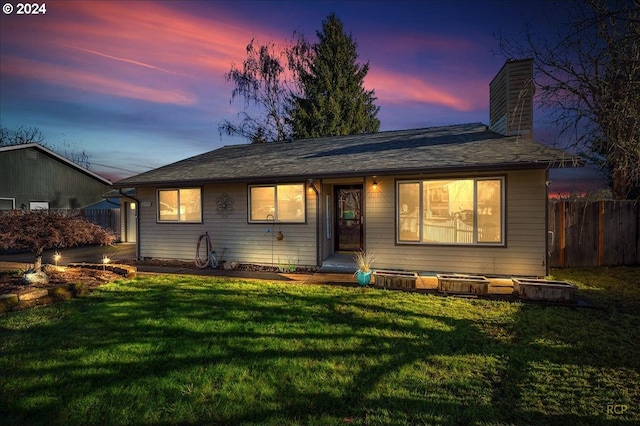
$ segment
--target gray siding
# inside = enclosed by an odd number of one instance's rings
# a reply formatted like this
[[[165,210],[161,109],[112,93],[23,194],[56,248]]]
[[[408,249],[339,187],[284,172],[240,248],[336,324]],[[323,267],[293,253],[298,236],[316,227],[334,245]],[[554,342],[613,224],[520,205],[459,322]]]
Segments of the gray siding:
[[[436,246],[395,244],[395,180],[390,177],[377,177],[378,188],[376,192],[371,191],[371,178],[366,183],[366,249],[374,251],[378,260],[375,265],[378,269],[403,269],[424,272],[475,273],[491,275],[511,275],[542,276],[546,275],[546,191],[544,170],[510,171],[506,175],[506,247],[460,246]]]
[[[377,260],[375,267],[379,269],[400,269],[424,272],[471,273],[491,275],[509,275],[542,276],[546,275],[546,174],[544,170],[525,170],[487,176],[505,175],[506,223],[506,245],[502,247],[472,246],[440,246],[396,244],[395,178],[377,176],[378,189],[371,190],[372,178],[367,178],[364,185],[365,196],[365,248],[376,253]],[[140,252],[143,257],[192,261],[195,257],[197,241],[201,234],[208,231],[219,258],[224,251],[224,260],[238,260],[243,263],[274,265],[291,263],[301,266],[316,266],[318,253],[325,257],[332,251],[330,241],[326,240],[324,197],[320,206],[320,216],[323,220],[317,233],[317,197],[330,194],[331,184],[322,185],[321,195],[307,193],[307,224],[275,224],[275,231],[283,231],[284,240],[278,241],[273,238],[274,232],[270,224],[248,224],[247,219],[247,184],[206,185],[202,188],[203,204],[203,224],[165,224],[156,222],[156,188],[138,188],[139,212],[141,221]],[[225,218],[216,211],[216,201],[224,192],[232,199],[234,211]],[[467,174],[429,175],[430,178],[476,176]]]
[[[307,193],[306,210],[307,224],[276,224],[274,231],[272,224],[262,224],[248,223],[247,208],[247,184],[235,184],[233,185],[205,185],[202,189],[203,222],[196,224],[179,224],[157,223],[156,218],[157,201],[155,188],[138,188],[138,197],[141,203],[139,210],[141,223],[140,236],[140,255],[144,257],[164,259],[194,260],[199,236],[207,231],[212,239],[213,247],[219,258],[224,254],[224,260],[237,260],[243,263],[264,264],[294,264],[298,266],[317,266],[316,195]],[[233,212],[224,217],[216,212],[217,202],[224,192],[233,200]],[[282,231],[284,239],[278,242],[274,237],[276,231]]]
[[[26,148],[2,152],[0,156],[0,198],[15,198],[15,208],[19,208],[23,204],[28,207],[30,202],[48,202],[51,209],[81,208],[102,200],[102,195],[109,191],[109,186],[86,174],[81,172],[34,148]]]

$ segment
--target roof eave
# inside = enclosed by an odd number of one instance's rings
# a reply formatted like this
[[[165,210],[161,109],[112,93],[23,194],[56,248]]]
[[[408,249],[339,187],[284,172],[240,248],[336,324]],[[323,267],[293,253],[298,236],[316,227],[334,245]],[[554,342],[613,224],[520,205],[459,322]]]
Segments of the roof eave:
[[[294,182],[311,178],[322,179],[330,179],[369,176],[381,176],[454,173],[467,172],[492,172],[510,170],[543,169],[554,168],[581,167],[585,165],[583,160],[574,157],[570,158],[548,161],[540,161],[473,165],[424,168],[386,169],[369,169],[327,173],[310,173],[304,177],[298,174],[290,175],[249,176],[234,178],[189,179],[171,180],[130,181],[113,183],[112,188],[154,187],[199,186],[207,184],[253,183]]]

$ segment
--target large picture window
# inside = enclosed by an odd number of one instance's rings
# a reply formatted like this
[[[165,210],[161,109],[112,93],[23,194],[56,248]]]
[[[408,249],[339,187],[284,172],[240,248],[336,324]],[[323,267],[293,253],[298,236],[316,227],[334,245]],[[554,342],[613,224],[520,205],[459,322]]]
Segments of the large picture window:
[[[278,184],[280,185],[260,186],[249,186],[249,222],[268,222],[274,220],[281,222],[300,223],[304,223],[306,218],[305,211],[305,184]]]
[[[162,189],[157,191],[158,203],[158,222],[185,222],[198,223],[202,222],[201,197],[201,188],[185,188],[183,189]]]
[[[397,228],[398,242],[433,244],[504,244],[504,178],[466,178],[464,179],[447,179],[412,181],[398,181],[397,186]]]

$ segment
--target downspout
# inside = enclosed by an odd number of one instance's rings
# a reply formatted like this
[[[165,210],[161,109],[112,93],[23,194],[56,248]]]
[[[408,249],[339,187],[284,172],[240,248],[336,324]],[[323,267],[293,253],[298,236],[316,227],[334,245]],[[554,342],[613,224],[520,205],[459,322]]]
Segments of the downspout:
[[[544,276],[549,276],[550,272],[550,266],[551,254],[549,250],[549,234],[550,230],[549,223],[549,182],[549,167],[545,171],[545,231],[546,229],[545,238],[545,267],[546,275]]]
[[[322,186],[321,180],[319,183],[320,191],[315,186],[316,183],[314,178],[311,178],[308,180],[309,184],[308,188],[312,190],[315,195],[316,201],[315,199],[316,231],[316,242],[315,246],[316,254],[316,266],[319,267],[322,265],[323,253],[323,249],[324,243],[322,237],[322,228],[325,218],[321,216],[322,212],[322,198],[321,194]]]
[[[122,192],[122,188],[119,188],[118,191],[122,196],[133,200],[137,203],[136,210],[136,259],[139,260],[141,259],[140,252],[140,207],[141,209],[140,200],[130,195],[128,195]],[[126,211],[125,213],[125,219],[126,217]]]
[[[316,197],[316,219],[317,223],[316,230],[316,266],[321,267],[323,262],[324,254],[324,246],[325,242],[323,236],[326,234],[322,232],[324,224],[326,223],[326,218],[321,214],[327,210],[322,208],[323,197],[322,188],[322,181],[319,182],[320,192],[313,186]]]

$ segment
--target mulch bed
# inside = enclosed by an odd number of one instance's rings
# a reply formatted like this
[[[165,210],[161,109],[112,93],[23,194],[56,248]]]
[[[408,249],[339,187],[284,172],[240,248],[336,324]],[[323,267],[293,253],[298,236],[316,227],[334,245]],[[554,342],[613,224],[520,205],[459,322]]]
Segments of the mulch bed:
[[[133,260],[118,261],[118,263],[134,266],[148,266],[167,267],[189,269],[197,270],[198,268],[193,261],[166,260],[162,259],[151,259],[139,260],[131,259]],[[252,264],[241,264],[233,270],[241,271],[258,272],[281,272],[278,267]],[[306,274],[315,272],[315,268],[297,267],[296,266],[295,271],[285,271],[288,273],[301,273]],[[222,263],[217,269],[223,269]]]
[[[49,283],[45,285],[33,285],[25,284],[22,280],[22,275],[14,272],[8,272],[0,273],[0,294],[19,293],[29,289],[38,288],[52,288],[64,284],[77,283],[79,282],[88,284],[90,289],[94,289],[99,286],[122,278],[122,275],[107,271],[93,269],[69,268],[61,268],[57,269],[51,268],[45,268],[47,274],[49,278]]]
[[[25,284],[22,280],[22,275],[16,273],[6,272],[0,272],[0,294],[15,293],[19,293],[29,289],[38,288],[50,288],[65,284],[76,283],[80,282],[88,284],[91,290],[101,285],[123,278],[123,276],[107,270],[70,267],[68,268],[58,268],[43,266],[49,278],[49,284],[45,285],[33,285]],[[136,267],[141,266],[152,266],[191,269],[198,270],[194,262],[171,260],[154,259],[117,261],[119,263]],[[276,267],[248,264],[240,264],[235,270],[239,271],[262,272],[282,272]],[[315,269],[305,268],[296,268],[295,272],[286,271],[289,273],[312,273]],[[222,269],[221,265],[218,269]]]

